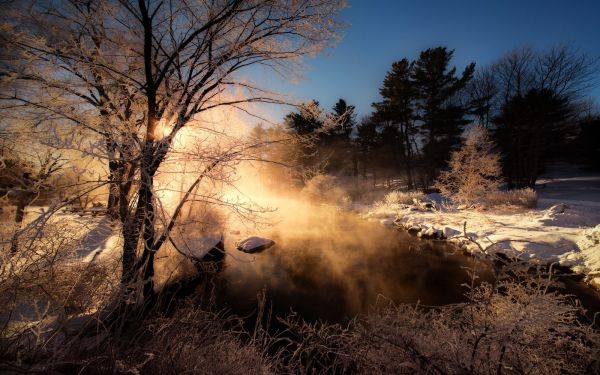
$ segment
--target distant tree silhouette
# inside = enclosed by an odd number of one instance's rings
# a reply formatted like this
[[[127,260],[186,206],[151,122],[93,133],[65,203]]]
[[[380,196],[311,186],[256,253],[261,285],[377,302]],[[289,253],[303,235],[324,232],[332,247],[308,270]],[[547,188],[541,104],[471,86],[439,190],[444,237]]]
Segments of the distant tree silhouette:
[[[299,105],[297,111],[291,112],[284,117],[284,127],[289,131],[303,137],[303,141],[294,145],[293,152],[291,159],[299,178],[303,179],[312,177],[312,174],[322,171],[327,161],[328,150],[322,147],[326,136],[324,127],[325,123],[325,112],[320,106],[319,102],[314,99],[306,103]]]
[[[420,122],[420,130],[423,137],[424,181],[427,186],[433,180],[438,169],[444,165],[448,158],[453,147],[458,146],[463,128],[469,121],[465,117],[467,109],[458,99],[468,82],[473,78],[475,63],[468,64],[459,78],[456,74],[456,68],[449,65],[455,51],[442,47],[435,47],[421,52],[419,58],[414,64],[414,68],[411,75],[411,80],[416,93],[416,117]]]
[[[501,109],[501,114],[495,119],[497,140],[502,149],[505,156],[505,163],[504,168],[508,183],[511,188],[535,187],[536,180],[542,171],[549,153],[565,145],[564,138],[569,133],[569,127],[572,123],[568,121],[572,113],[568,98],[557,94],[548,89],[531,89],[523,96],[518,95],[509,100]]]
[[[372,116],[363,118],[357,128],[357,136],[355,140],[358,158],[354,168],[357,173],[360,168],[360,173],[365,181],[366,180],[368,170],[372,168],[374,177],[376,176],[375,172],[375,164],[376,156],[380,146],[380,138],[377,129],[377,123],[374,121]]]
[[[320,135],[320,146],[329,150],[328,161],[325,169],[328,173],[339,175],[339,174],[348,175],[350,174],[357,175],[356,164],[357,153],[355,143],[350,139],[356,124],[355,106],[348,104],[344,99],[340,98],[332,108],[332,112],[328,115],[332,128],[327,132]]]
[[[344,99],[340,98],[332,108],[332,115],[335,119],[334,121],[337,125],[332,132],[333,134],[346,140],[348,140],[356,124],[355,106],[346,104],[348,103]]]
[[[487,128],[491,128],[491,122],[497,108],[497,104],[496,100],[498,91],[498,87],[495,79],[494,72],[489,67],[477,71],[470,83],[467,85],[466,90],[468,99],[469,113],[474,117],[476,122]]]
[[[318,130],[322,129],[324,123],[322,118],[323,110],[320,106],[319,102],[313,99],[312,101],[300,105],[297,112],[292,112],[286,115],[284,119],[284,124],[289,128],[293,130],[298,134],[303,135],[314,133]]]
[[[575,142],[575,146],[581,160],[589,166],[595,169],[600,169],[600,115],[591,115],[585,117],[578,122],[578,134]]]
[[[594,76],[597,71],[596,61],[568,46],[557,46],[544,51],[539,51],[526,47],[515,49],[504,55],[495,63],[486,69],[489,76],[486,84],[496,86],[487,92],[493,94],[489,99],[492,111],[497,111],[493,116],[496,129],[497,142],[504,152],[504,168],[510,187],[534,187],[538,175],[543,171],[550,155],[555,158],[568,156],[568,148],[577,134],[577,110],[582,107],[579,103],[593,83]],[[481,95],[479,99],[485,99],[485,95]]]
[[[416,151],[415,136],[417,132],[414,119],[414,105],[416,94],[411,77],[415,62],[409,62],[406,58],[392,64],[392,69],[387,73],[380,91],[383,101],[372,104],[375,110],[374,118],[384,124],[383,142],[388,145],[392,155],[399,155],[399,163],[403,164],[407,179],[407,185],[411,190],[414,186],[414,178],[413,167]]]

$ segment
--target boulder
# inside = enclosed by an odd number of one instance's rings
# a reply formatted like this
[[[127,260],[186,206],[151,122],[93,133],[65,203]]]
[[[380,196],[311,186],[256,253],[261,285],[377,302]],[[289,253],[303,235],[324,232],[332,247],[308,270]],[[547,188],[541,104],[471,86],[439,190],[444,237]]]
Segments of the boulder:
[[[435,203],[430,201],[421,201],[419,205],[419,206],[422,210],[431,211],[435,210],[436,208]]]
[[[412,235],[417,235],[421,232],[421,228],[418,226],[414,226],[414,225],[407,228],[408,233]]]
[[[449,238],[460,235],[462,232],[453,228],[447,226],[443,228],[443,234],[445,238]]]
[[[256,236],[252,236],[247,238],[236,243],[236,248],[241,251],[248,253],[254,253],[262,251],[267,249],[275,245],[274,241],[269,239]]]
[[[387,217],[389,218],[382,219],[380,220],[380,224],[387,226],[391,226],[395,224],[395,218],[393,217]]]
[[[217,251],[222,251],[223,248],[224,238],[222,234],[215,233],[196,237],[188,236],[184,238],[185,242],[185,246],[178,246],[178,249],[182,254],[198,261],[203,259],[208,253],[212,253],[207,258],[207,259],[215,256]]]
[[[434,228],[435,227],[426,227],[425,229],[420,231],[417,235],[419,237],[423,239],[441,239],[443,238],[443,234],[442,230]]]

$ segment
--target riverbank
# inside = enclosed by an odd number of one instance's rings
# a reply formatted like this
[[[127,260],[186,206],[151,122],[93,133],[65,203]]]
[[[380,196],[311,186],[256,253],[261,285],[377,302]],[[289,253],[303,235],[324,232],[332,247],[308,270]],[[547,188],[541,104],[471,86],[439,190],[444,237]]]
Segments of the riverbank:
[[[427,236],[437,236],[460,244],[471,252],[481,252],[479,246],[465,237],[474,240],[489,253],[501,253],[537,264],[557,263],[570,268],[575,272],[586,276],[586,281],[600,290],[600,187],[600,178],[587,176],[579,177],[565,177],[559,176],[542,178],[538,192],[538,203],[536,208],[528,209],[511,206],[484,208],[467,208],[461,209],[443,203],[438,195],[429,195],[424,198],[432,204],[425,204],[421,201],[411,205],[395,204],[363,206],[360,211],[363,218],[398,227]],[[585,189],[585,195],[580,194]]]

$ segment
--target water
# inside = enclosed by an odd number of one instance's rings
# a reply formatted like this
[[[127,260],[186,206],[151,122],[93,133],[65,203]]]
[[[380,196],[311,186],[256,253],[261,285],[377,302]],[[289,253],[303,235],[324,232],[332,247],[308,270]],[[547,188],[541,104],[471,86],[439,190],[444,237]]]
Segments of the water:
[[[276,246],[259,254],[245,254],[235,250],[231,242],[225,244],[228,251],[224,267],[217,280],[217,303],[221,306],[226,306],[237,316],[247,316],[256,311],[258,293],[265,288],[274,315],[283,315],[295,311],[308,321],[324,320],[330,322],[343,322],[358,314],[366,313],[377,304],[390,300],[396,303],[420,303],[426,305],[440,305],[465,301],[464,293],[468,290],[462,284],[472,282],[465,268],[476,268],[483,279],[490,279],[489,269],[481,262],[454,250],[447,244],[421,241],[406,234],[350,215],[338,215],[321,217],[315,212],[313,217],[307,219],[303,224],[288,228],[281,226],[267,234],[276,242]]]

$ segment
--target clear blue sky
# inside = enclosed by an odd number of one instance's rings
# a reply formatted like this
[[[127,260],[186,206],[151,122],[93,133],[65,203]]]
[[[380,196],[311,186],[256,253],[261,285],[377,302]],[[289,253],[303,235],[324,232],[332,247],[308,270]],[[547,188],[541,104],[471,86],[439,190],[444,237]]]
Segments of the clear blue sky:
[[[506,52],[516,47],[527,45],[536,48],[545,48],[553,45],[568,43],[595,58],[600,58],[600,0],[387,0],[348,0],[348,7],[341,12],[342,20],[348,25],[341,41],[336,47],[317,57],[306,60],[307,69],[301,82],[296,84],[283,83],[274,80],[269,83],[275,89],[290,93],[303,100],[314,98],[329,110],[340,96],[356,107],[360,116],[370,113],[372,102],[379,100],[378,90],[392,63],[404,57],[414,59],[422,49],[443,45],[455,50],[454,64],[460,69],[473,60],[480,67],[489,64]],[[289,108],[274,109],[273,118],[279,121]],[[596,86],[591,94],[600,102],[600,87]]]

